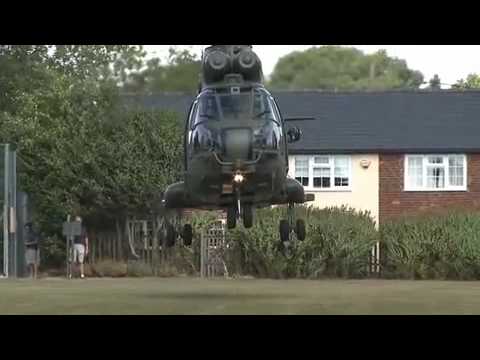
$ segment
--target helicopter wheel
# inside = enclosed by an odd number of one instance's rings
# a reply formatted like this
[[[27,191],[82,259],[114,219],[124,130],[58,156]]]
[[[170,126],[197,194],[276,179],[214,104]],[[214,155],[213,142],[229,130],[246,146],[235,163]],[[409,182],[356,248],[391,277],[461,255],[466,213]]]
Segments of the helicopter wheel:
[[[248,229],[252,227],[253,225],[253,208],[251,204],[245,204],[243,207],[243,223],[245,228]]]
[[[237,209],[234,207],[229,207],[227,210],[227,228],[229,229],[233,229],[236,227],[237,213]]]
[[[290,233],[290,226],[288,221],[286,220],[281,220],[280,223],[279,227],[280,237],[281,242],[284,243],[289,241]]]
[[[176,233],[174,226],[170,224],[167,224],[166,227],[166,246],[168,247],[172,247],[175,245]]]
[[[193,238],[193,230],[191,225],[189,224],[185,224],[183,230],[183,242],[185,246],[191,246]]]
[[[296,232],[297,238],[297,239],[301,241],[305,240],[306,236],[306,230],[305,221],[302,219],[298,219],[296,223],[295,234]]]

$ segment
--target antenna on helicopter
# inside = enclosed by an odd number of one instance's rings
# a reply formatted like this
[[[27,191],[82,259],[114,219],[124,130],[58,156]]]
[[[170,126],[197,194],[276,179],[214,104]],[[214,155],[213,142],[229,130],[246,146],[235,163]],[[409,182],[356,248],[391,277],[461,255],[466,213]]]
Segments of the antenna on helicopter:
[[[305,121],[312,121],[317,119],[314,117],[287,117],[283,119],[285,120],[283,121],[288,122]]]

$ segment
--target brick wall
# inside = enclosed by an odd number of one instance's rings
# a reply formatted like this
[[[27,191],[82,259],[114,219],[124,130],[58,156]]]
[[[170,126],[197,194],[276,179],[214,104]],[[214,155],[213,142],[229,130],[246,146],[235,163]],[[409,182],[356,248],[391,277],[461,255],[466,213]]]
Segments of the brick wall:
[[[379,168],[379,217],[380,223],[393,219],[401,215],[406,214],[412,215],[416,213],[427,212],[435,212],[453,208],[480,208],[480,154],[467,154],[467,192],[404,192],[404,154],[381,154]]]

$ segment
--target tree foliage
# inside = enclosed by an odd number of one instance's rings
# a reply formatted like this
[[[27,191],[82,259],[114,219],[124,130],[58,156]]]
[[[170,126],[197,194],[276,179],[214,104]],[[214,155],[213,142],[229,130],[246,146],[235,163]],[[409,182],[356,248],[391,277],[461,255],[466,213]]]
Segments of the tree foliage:
[[[480,75],[476,74],[469,74],[465,80],[463,79],[456,81],[458,82],[451,87],[454,89],[464,89],[462,90],[471,89],[480,89]]]
[[[127,72],[141,68],[145,54],[141,46],[122,45],[0,45],[0,95],[0,110],[14,112],[15,108],[13,103],[18,96],[35,91],[49,82],[49,77],[52,73],[81,81],[96,81],[98,86],[102,86],[106,83],[116,85],[127,77]]]
[[[127,69],[134,61],[136,50],[131,48],[59,47],[52,53],[48,47],[3,46],[0,53],[0,76],[6,80],[5,94],[0,109],[0,142],[12,143],[17,147],[19,159],[19,186],[30,195],[39,221],[47,231],[56,231],[67,213],[77,212],[85,217],[95,219],[147,213],[156,207],[166,185],[178,179],[181,166],[181,130],[175,114],[126,108],[121,103],[114,72],[116,66]],[[109,79],[104,76],[105,67],[113,69]],[[118,65],[119,58],[124,60],[123,65]]]
[[[289,54],[279,60],[271,76],[270,86],[279,89],[311,89],[334,90],[364,90],[411,89],[419,88],[423,81],[423,76],[420,72],[409,69],[404,60],[388,56],[384,49],[368,56],[358,49],[333,46],[325,46],[323,47],[314,47],[301,52],[296,51]]]
[[[155,58],[151,59],[146,62],[146,67],[140,71],[130,73],[126,81],[123,86],[123,90],[128,93],[137,93],[148,94],[166,92],[195,92],[198,88],[199,80],[199,76],[201,69],[201,60],[193,53],[186,49],[170,48],[168,59],[166,64],[162,64],[160,58]]]
[[[435,74],[433,78],[429,80],[429,85],[427,88],[427,89],[432,90],[441,90],[441,81],[438,75],[439,74]]]

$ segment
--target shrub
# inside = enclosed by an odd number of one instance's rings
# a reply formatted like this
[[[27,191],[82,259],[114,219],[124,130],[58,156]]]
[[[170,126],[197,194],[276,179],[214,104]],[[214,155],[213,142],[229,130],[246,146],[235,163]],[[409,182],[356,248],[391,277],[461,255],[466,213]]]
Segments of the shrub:
[[[369,213],[356,211],[347,207],[323,209],[301,207],[297,210],[299,215],[305,218],[307,226],[307,238],[302,242],[294,241],[285,250],[280,242],[278,228],[280,219],[286,218],[286,208],[277,207],[273,209],[264,209],[257,211],[257,218],[254,227],[248,230],[239,227],[231,233],[232,240],[240,248],[235,250],[243,258],[238,262],[243,264],[242,273],[260,277],[284,278],[297,277],[301,278],[338,277],[365,277],[368,273],[368,264],[370,251],[379,237]]]
[[[384,266],[385,276],[421,279],[457,279],[461,280],[480,279],[480,212],[451,211],[450,213],[412,217],[406,217],[398,221],[384,224],[381,229],[382,245],[385,261]]]
[[[40,243],[40,254],[41,258],[40,263],[41,268],[44,269],[60,268],[65,266],[66,256],[66,240],[56,235],[51,236],[42,237]]]
[[[127,276],[127,264],[123,262],[117,262],[109,260],[105,260],[95,264],[90,265],[92,276],[105,277],[123,277]]]
[[[152,267],[148,264],[142,261],[138,260],[133,260],[135,261],[129,261],[127,265],[127,276],[132,277],[146,277],[153,276],[153,274]]]

